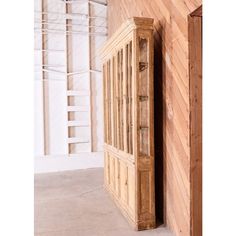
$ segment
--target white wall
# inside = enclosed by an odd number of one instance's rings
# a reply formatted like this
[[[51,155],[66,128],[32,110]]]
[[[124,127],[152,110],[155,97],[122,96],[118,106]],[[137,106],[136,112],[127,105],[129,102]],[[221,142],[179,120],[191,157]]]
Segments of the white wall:
[[[97,73],[92,75],[92,83],[93,95],[92,99],[93,103],[93,121],[92,119],[94,130],[94,140],[95,150],[99,151],[103,151],[103,145],[104,141],[103,136],[103,103],[103,80],[101,72],[100,74]],[[91,50],[93,51],[93,55],[97,55],[99,56],[95,56],[91,62],[93,68],[100,70],[102,69],[101,61],[99,55],[99,49],[101,48],[104,43],[106,39],[102,36],[97,36],[96,38],[92,38],[92,46]],[[107,13],[105,10],[102,15],[100,11],[104,8],[103,7],[99,7],[93,6],[91,10],[93,15],[101,15],[104,17],[107,17]],[[103,25],[104,21],[99,19],[94,19],[94,23],[97,25]],[[104,25],[107,26],[107,20]],[[102,2],[106,2],[105,0]]]
[[[103,167],[103,152],[96,152],[92,153],[80,153],[79,155],[75,156],[68,157],[67,155],[63,156],[63,155],[44,157],[39,157],[35,158],[35,165],[34,172],[37,173],[43,173],[61,171],[72,170],[81,169],[94,168],[99,167]]]
[[[103,166],[103,123],[102,90],[102,77],[101,73],[93,73],[91,79],[91,85],[92,93],[91,101],[92,113],[93,141],[92,145],[94,152],[81,153],[77,149],[78,153],[68,157],[68,148],[67,139],[68,135],[67,122],[67,97],[66,92],[67,86],[65,74],[61,73],[48,73],[49,93],[48,94],[49,114],[48,118],[49,124],[49,155],[44,156],[44,134],[42,84],[42,77],[41,66],[42,56],[40,51],[35,51],[35,117],[35,173],[97,167]],[[89,65],[88,35],[75,34],[72,39],[72,51],[73,71],[87,70]],[[48,69],[66,71],[66,52],[51,52],[46,55],[48,55],[48,64],[59,65],[64,65],[64,67],[56,68],[52,67]],[[66,46],[65,34],[56,34],[48,33],[48,48],[53,49],[60,49],[64,50]],[[107,38],[103,36],[101,37],[93,37],[92,43],[93,55],[93,69],[101,70],[101,67],[98,52],[99,48]],[[59,12],[63,13],[65,10],[65,5],[62,1],[54,0],[48,0],[48,11],[53,12]],[[74,89],[88,88],[89,72],[81,77],[76,78],[76,84]],[[88,13],[87,4],[73,4],[73,12]],[[106,17],[106,9],[102,6],[92,6],[93,14],[98,14]],[[41,48],[41,37],[39,33],[35,33],[35,48]],[[41,12],[41,0],[35,0],[35,10]],[[65,22],[61,16],[51,14],[49,17],[57,19],[57,22]],[[50,25],[51,30],[56,28],[60,30],[64,30],[66,26],[56,25]],[[82,105],[88,105],[88,99],[82,99],[78,102]],[[98,25],[104,24],[104,20],[98,19],[93,21]],[[87,30],[87,28],[75,28],[73,26],[73,30]],[[41,24],[35,24],[35,28],[39,28]],[[40,14],[35,14],[35,17],[39,18]],[[86,115],[80,119],[88,119]],[[75,21],[76,24],[82,21]],[[91,134],[91,129],[87,131]]]

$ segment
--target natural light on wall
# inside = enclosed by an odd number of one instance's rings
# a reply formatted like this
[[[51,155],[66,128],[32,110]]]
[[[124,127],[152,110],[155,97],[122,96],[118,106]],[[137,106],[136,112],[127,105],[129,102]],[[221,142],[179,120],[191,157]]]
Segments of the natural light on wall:
[[[103,144],[103,119],[102,96],[102,83],[101,66],[98,51],[107,38],[106,1],[73,1],[51,0],[35,0],[35,116],[35,172],[40,172],[93,167],[102,166]]]

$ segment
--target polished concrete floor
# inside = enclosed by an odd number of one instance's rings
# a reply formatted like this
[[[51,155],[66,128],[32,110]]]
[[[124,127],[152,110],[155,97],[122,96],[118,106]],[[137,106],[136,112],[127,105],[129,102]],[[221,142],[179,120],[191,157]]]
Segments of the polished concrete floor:
[[[173,236],[165,227],[159,227],[158,229],[138,232],[134,231],[129,225],[111,200],[108,194],[103,189],[103,168],[92,169],[61,172],[46,174],[39,174],[35,175],[35,236],[139,236]]]

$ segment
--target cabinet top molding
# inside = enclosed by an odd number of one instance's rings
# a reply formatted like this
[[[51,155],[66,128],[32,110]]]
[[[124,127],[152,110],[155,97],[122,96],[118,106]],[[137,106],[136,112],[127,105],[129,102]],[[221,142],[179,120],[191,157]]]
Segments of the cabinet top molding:
[[[120,47],[120,42],[123,41],[122,43],[122,45],[124,41],[123,40],[129,36],[132,31],[139,29],[145,30],[146,29],[153,30],[153,24],[154,20],[152,18],[140,17],[133,17],[131,18],[130,18],[120,26],[120,27],[105,43],[100,50],[101,59],[104,60],[112,54],[113,50]]]

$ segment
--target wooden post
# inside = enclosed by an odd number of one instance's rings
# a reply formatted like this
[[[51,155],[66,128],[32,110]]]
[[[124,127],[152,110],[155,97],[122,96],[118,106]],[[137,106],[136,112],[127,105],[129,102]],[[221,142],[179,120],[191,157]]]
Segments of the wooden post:
[[[49,95],[49,88],[48,73],[44,70],[48,68],[44,66],[47,65],[47,47],[48,35],[43,31],[47,30],[47,24],[44,23],[48,21],[48,16],[47,14],[43,14],[43,12],[47,12],[48,8],[48,1],[46,0],[42,0],[42,17],[41,15],[42,21],[42,85],[43,97],[42,95],[43,103],[43,116],[44,144],[44,155],[49,155],[50,153],[50,145],[49,126],[49,99],[48,101]]]
[[[92,27],[92,22],[90,16],[91,18],[92,12],[91,4],[88,0],[88,18],[89,16],[88,23],[88,29],[89,35],[88,33],[89,49],[89,79],[90,97],[90,138],[91,152],[95,151],[94,150],[93,145],[93,110],[93,95],[92,90],[93,92],[92,79],[92,75],[91,70],[93,69],[92,66],[91,57],[92,59],[92,49],[91,51],[92,45],[92,41],[91,36],[92,30],[91,25]]]
[[[190,180],[191,218],[191,229],[190,236],[202,236],[202,6],[195,11],[189,15],[188,19],[189,27],[189,55],[190,59],[189,63],[190,95]]]
[[[73,87],[73,76],[70,76],[67,74],[73,72],[72,63],[72,34],[66,33],[65,32],[66,44],[66,75],[67,87],[67,91],[72,89],[71,88]],[[66,19],[66,32],[68,32],[72,30],[72,19]],[[72,7],[70,3],[65,3],[65,10],[66,14],[70,14],[72,11]],[[72,127],[68,127],[68,138],[72,137],[73,136],[73,132]],[[69,154],[73,153],[72,146],[73,148],[73,144],[68,143],[68,154]],[[70,106],[71,104],[73,98],[74,100],[74,97],[71,97],[67,96],[67,106]],[[73,117],[72,112],[68,112],[67,110],[67,119],[68,121],[72,119]]]

